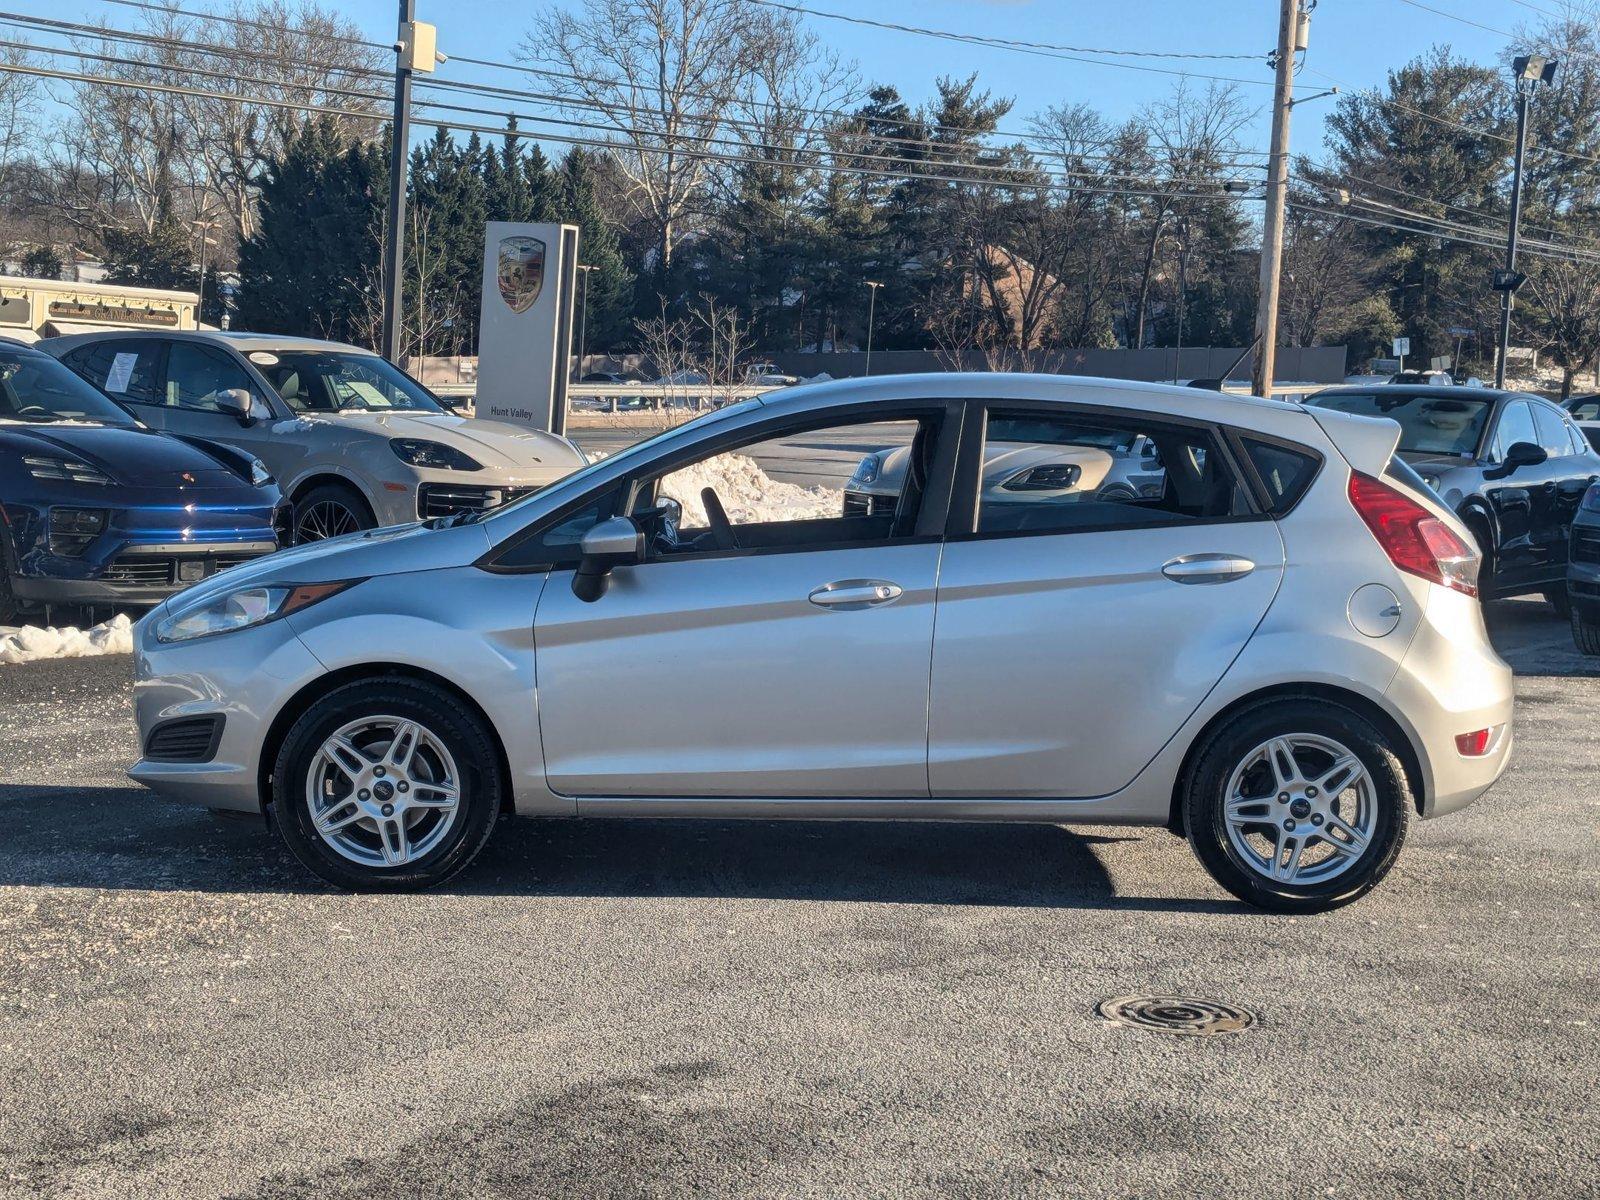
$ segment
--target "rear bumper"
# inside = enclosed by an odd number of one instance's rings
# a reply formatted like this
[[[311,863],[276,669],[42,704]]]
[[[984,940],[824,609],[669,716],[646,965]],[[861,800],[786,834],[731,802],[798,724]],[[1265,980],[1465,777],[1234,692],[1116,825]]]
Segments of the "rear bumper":
[[[1482,607],[1476,599],[1439,587],[1432,586],[1424,618],[1385,696],[1391,708],[1408,727],[1417,748],[1423,777],[1423,817],[1440,816],[1466,807],[1487,791],[1503,774],[1511,756],[1514,685],[1511,668],[1494,652],[1483,624]],[[1498,730],[1484,755],[1469,756],[1459,753],[1456,736],[1486,728]]]

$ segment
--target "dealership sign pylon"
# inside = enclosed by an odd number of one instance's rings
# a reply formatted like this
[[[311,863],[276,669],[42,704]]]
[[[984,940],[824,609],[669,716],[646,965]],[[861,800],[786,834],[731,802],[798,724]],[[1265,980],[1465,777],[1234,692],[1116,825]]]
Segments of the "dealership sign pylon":
[[[558,433],[564,431],[572,338],[579,227],[555,223],[487,223],[480,323],[476,410],[479,417],[515,422]]]

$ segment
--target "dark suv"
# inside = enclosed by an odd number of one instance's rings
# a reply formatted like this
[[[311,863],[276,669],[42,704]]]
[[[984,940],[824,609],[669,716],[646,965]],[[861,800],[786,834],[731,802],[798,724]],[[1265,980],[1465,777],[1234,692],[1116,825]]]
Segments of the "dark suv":
[[[1305,403],[1361,415],[1388,417],[1401,425],[1398,453],[1469,526],[1485,555],[1480,574],[1480,593],[1486,600],[1530,593],[1543,594],[1560,612],[1568,611],[1567,569],[1571,526],[1585,492],[1600,476],[1600,457],[1566,411],[1537,396],[1482,388],[1386,385],[1374,388],[1335,388],[1314,394]]]

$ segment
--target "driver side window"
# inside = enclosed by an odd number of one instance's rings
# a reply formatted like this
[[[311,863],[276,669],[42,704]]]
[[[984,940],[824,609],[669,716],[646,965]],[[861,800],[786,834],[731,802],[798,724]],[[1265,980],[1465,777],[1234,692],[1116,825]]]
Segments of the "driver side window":
[[[640,482],[631,512],[648,534],[652,559],[696,553],[809,548],[878,542],[911,535],[932,459],[937,423],[931,418],[799,426],[760,441],[729,449]]]
[[[1494,441],[1495,461],[1503,461],[1510,446],[1519,442],[1539,444],[1532,414],[1527,403],[1522,401],[1514,401],[1507,406],[1500,420]]]
[[[231,389],[239,389],[254,397],[254,390],[247,374],[224,353],[211,347],[188,342],[174,342],[169,349],[167,373],[167,405],[176,407],[215,412],[220,411],[217,401],[222,393]]]

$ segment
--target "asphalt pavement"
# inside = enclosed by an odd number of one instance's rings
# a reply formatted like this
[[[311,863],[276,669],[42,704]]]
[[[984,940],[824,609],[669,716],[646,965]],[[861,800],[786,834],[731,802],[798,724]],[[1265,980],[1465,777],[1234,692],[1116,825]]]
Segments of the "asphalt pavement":
[[[502,823],[481,862],[443,891],[395,898],[336,894],[309,879],[256,821],[222,819],[145,794],[121,775],[134,753],[126,657],[0,668],[0,1195],[144,1197],[1213,1196],[1577,1197],[1600,1194],[1599,1013],[1600,660],[1583,660],[1543,605],[1516,602],[1492,614],[1498,643],[1520,671],[1514,768],[1497,788],[1466,813],[1416,826],[1396,869],[1374,896],[1331,915],[1291,918],[1255,913],[1214,887],[1182,843],[1163,831],[1037,826],[550,821]],[[1260,1017],[1245,1033],[1198,1039],[1112,1026],[1094,1012],[1101,999],[1133,993],[1180,994],[1245,1006]]]

